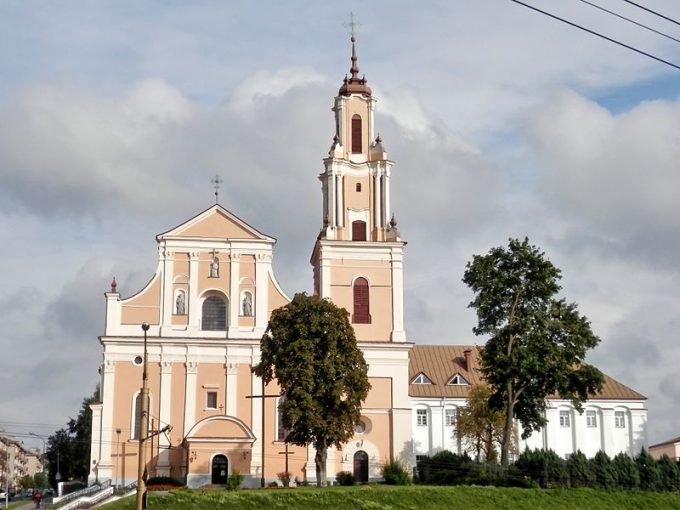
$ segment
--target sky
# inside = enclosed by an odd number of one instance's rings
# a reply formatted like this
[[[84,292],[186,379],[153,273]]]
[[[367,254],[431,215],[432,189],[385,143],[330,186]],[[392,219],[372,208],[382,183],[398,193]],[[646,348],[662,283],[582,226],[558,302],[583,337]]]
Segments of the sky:
[[[274,270],[286,294],[312,290],[310,254],[322,220],[319,175],[334,135],[332,101],[351,63],[347,22],[351,10],[360,24],[357,30],[358,63],[377,99],[376,127],[393,161],[392,204],[405,240],[405,297],[407,338],[418,344],[484,344],[471,332],[477,318],[468,306],[473,294],[461,280],[468,260],[514,238],[529,237],[562,272],[562,297],[577,303],[601,341],[587,359],[609,375],[647,396],[650,445],[680,435],[680,378],[676,377],[680,350],[680,213],[680,71],[554,20],[507,0],[458,1],[236,2],[8,0],[0,3],[0,210],[2,284],[0,288],[0,428],[12,434],[48,435],[77,415],[84,397],[91,395],[98,380],[105,307],[104,295],[114,275],[123,297],[138,291],[154,273],[158,258],[155,237],[213,204],[212,176],[221,175],[220,204],[277,241]],[[677,41],[646,31],[576,0],[529,0],[531,4],[679,65]],[[680,27],[619,0],[593,0],[597,4],[680,39]],[[644,0],[644,6],[680,20],[680,6],[671,0]]]

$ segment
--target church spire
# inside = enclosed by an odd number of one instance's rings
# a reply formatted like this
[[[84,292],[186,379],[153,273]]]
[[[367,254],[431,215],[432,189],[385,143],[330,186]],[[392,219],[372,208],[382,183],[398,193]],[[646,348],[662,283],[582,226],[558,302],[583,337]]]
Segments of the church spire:
[[[350,21],[348,24],[351,30],[351,58],[350,77],[345,76],[343,83],[339,91],[339,95],[361,94],[367,96],[371,96],[371,88],[366,85],[367,81],[365,77],[359,78],[359,68],[357,62],[355,28],[358,24],[354,19],[353,13],[350,13]]]

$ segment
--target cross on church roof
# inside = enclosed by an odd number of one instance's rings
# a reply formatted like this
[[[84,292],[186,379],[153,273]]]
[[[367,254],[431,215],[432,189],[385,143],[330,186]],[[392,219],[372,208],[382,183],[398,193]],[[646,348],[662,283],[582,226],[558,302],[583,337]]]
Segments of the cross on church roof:
[[[343,26],[347,28],[350,28],[350,34],[352,38],[353,40],[355,36],[355,29],[360,27],[361,25],[362,24],[357,21],[356,22],[353,12],[350,12],[349,17],[349,22],[343,22]]]
[[[218,201],[218,197],[219,191],[220,186],[223,181],[217,173],[214,178],[210,181],[212,183],[215,190],[214,194],[215,196],[215,202],[217,205]]]

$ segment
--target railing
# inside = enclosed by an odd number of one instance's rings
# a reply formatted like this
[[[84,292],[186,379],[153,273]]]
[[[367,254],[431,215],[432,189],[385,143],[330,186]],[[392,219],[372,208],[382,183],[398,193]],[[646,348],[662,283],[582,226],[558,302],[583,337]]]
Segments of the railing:
[[[110,486],[101,490],[90,497],[82,496],[75,500],[61,507],[60,510],[66,510],[85,509],[90,508],[98,503],[111,496],[115,490]]]
[[[53,502],[52,508],[64,508],[67,503],[77,499],[81,497],[90,495],[107,488],[111,487],[111,480],[106,480],[105,482],[99,483],[74,492],[66,495],[62,497],[54,497]]]

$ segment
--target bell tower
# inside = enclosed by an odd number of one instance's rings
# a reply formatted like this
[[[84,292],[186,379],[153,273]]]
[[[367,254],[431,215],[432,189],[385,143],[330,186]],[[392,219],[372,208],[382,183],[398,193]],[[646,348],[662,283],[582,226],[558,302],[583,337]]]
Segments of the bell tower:
[[[375,99],[365,77],[359,77],[359,71],[355,37],[352,33],[350,75],[345,77],[334,102],[335,132],[328,156],[324,160],[324,170],[319,176],[322,186],[322,226],[311,259],[314,270],[315,293],[347,309],[358,341],[405,342],[403,322],[403,248],[405,244],[401,239],[391,207],[390,186],[392,162],[379,135],[375,134],[374,123]]]

